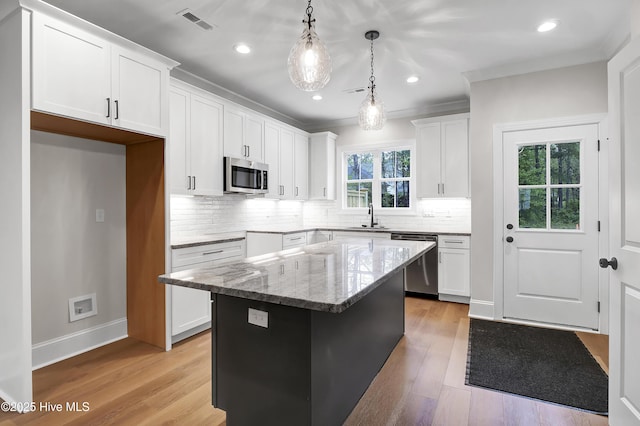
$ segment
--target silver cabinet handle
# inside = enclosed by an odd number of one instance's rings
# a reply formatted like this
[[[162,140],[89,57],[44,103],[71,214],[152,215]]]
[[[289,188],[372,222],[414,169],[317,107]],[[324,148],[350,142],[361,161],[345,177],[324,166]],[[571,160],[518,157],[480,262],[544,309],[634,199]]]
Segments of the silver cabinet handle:
[[[251,146],[247,145],[247,157],[248,157],[252,156],[250,154],[250,147]]]
[[[119,119],[119,101],[117,100],[114,101],[115,105],[115,117],[114,117],[116,120]]]
[[[444,196],[445,192],[445,185],[446,184],[442,183],[442,193]]]
[[[221,253],[225,250],[220,249],[222,250],[218,250],[207,252],[203,252],[202,254],[203,256],[215,254]]]
[[[109,97],[107,99],[106,97],[107,107],[107,112],[106,117],[109,118],[111,114],[111,101]]]
[[[437,186],[438,184],[438,191],[437,189],[439,195],[441,193],[440,190],[440,185],[442,184],[438,183]]]
[[[297,198],[298,194],[298,188],[296,185],[295,190],[295,195]]]
[[[304,238],[302,237],[298,237],[294,238],[289,238],[290,241],[300,240]]]
[[[191,176],[187,176],[187,190],[191,190],[192,189],[191,186]]]
[[[326,197],[327,195],[327,189],[325,186],[323,189],[323,196]]]
[[[463,244],[463,241],[459,240],[443,240],[444,243],[450,243],[459,244]]]
[[[193,176],[193,190],[196,190],[196,176]]]

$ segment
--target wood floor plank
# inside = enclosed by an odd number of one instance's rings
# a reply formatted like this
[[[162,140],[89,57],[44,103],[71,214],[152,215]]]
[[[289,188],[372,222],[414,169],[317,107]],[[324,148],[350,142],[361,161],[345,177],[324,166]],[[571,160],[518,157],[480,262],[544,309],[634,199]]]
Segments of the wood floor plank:
[[[436,426],[467,425],[469,421],[469,412],[471,395],[471,391],[445,386],[443,386],[438,401],[434,418],[432,424]]]
[[[479,388],[464,385],[469,322],[467,305],[418,298],[406,298],[406,330],[404,336],[348,418],[346,425],[382,425],[525,426],[558,425],[603,426],[608,423],[605,417]],[[88,412],[49,413],[40,411],[26,414],[0,413],[0,426],[113,424],[124,425],[226,425],[226,413],[211,406],[211,335],[205,332],[177,344],[169,353],[133,339],[125,339],[81,355],[35,371],[33,375],[35,400],[59,403],[88,401],[91,407]],[[608,360],[608,340],[606,336],[578,333],[590,352],[606,367]]]

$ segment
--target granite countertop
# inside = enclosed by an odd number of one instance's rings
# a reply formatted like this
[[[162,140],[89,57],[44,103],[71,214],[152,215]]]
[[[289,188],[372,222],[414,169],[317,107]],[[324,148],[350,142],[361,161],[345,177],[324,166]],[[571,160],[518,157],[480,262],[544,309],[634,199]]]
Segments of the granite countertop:
[[[226,233],[204,234],[196,236],[185,237],[178,239],[172,239],[171,244],[171,249],[176,249],[192,247],[210,244],[242,240],[245,239],[245,232],[230,232]]]
[[[317,244],[254,257],[235,263],[178,272],[159,276],[158,280],[162,283],[194,288],[220,294],[319,311],[341,313],[387,280],[392,272],[397,271],[418,258],[422,254],[435,247],[435,243],[429,242],[365,239],[354,238]]]

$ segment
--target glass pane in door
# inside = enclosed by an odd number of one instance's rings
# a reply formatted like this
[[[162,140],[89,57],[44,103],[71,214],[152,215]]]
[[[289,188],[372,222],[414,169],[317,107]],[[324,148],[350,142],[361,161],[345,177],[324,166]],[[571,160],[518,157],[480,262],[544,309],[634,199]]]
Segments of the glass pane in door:
[[[541,144],[539,145],[520,146],[518,153],[518,163],[519,185],[546,185],[546,144]]]
[[[580,142],[570,142],[566,143],[550,144],[550,184],[580,184]]]
[[[555,188],[551,190],[551,229],[571,229],[580,230],[580,188]]]
[[[519,228],[527,228],[546,229],[547,226],[546,221],[546,188],[527,188],[519,190]]]

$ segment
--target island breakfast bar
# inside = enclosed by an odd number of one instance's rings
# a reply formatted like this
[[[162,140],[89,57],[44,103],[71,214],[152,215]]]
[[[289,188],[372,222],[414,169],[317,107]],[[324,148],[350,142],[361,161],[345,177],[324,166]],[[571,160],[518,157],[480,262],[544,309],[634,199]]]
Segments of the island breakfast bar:
[[[356,238],[351,240],[332,241],[250,258],[245,261],[207,268],[188,270],[160,276],[159,282],[210,291],[212,299],[212,404],[226,412],[229,426],[258,424],[339,425],[347,418],[404,333],[404,268],[436,245],[432,242],[400,241]]]

